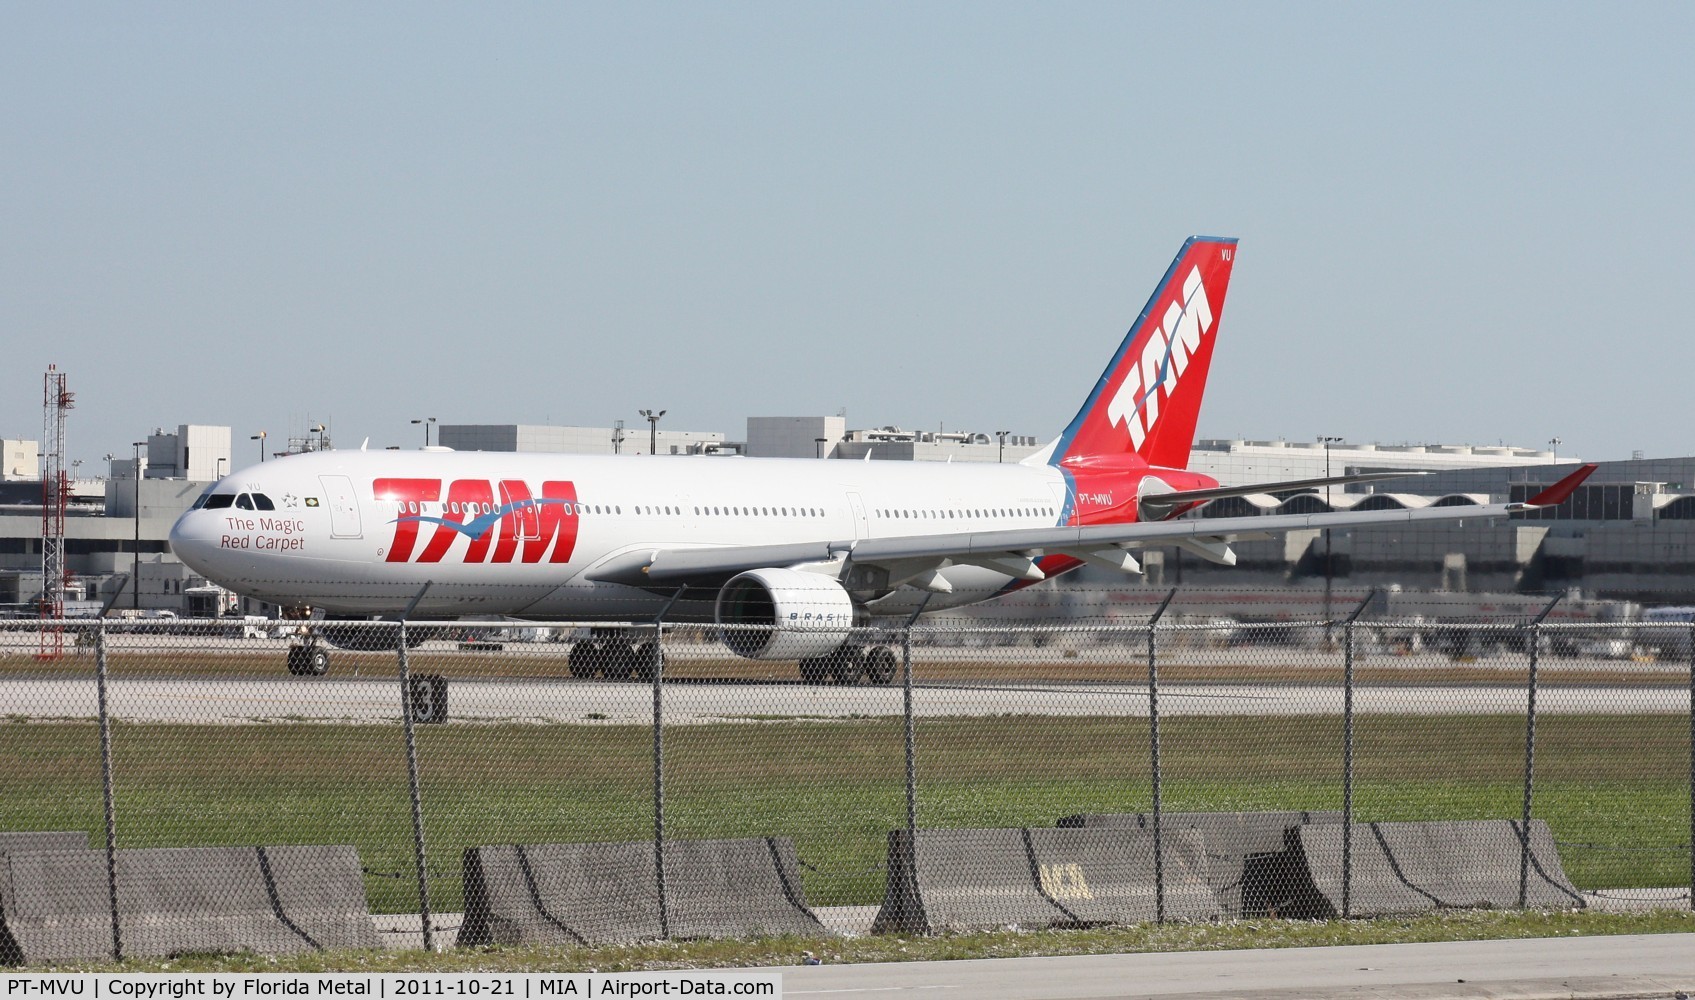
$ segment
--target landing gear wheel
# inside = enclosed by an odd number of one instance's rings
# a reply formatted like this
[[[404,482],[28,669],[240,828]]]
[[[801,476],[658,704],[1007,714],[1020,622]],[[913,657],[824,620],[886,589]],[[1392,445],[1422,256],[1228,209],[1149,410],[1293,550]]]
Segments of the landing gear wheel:
[[[866,657],[864,649],[860,647],[844,647],[831,655],[831,673],[837,683],[844,686],[857,685],[866,672]]]
[[[287,664],[290,675],[298,676],[322,676],[328,673],[330,662],[329,650],[317,645],[291,646],[287,653]]]
[[[823,683],[829,672],[828,661],[824,658],[806,658],[800,660],[798,664],[799,672],[803,681],[813,684]]]
[[[588,679],[594,677],[600,668],[602,659],[602,650],[598,641],[586,640],[575,644],[569,654],[567,663],[568,671],[572,677]]]
[[[649,641],[636,645],[634,649],[634,657],[633,672],[635,677],[640,680],[650,682],[655,678],[659,668],[659,648],[657,643]]]
[[[628,680],[635,670],[637,653],[633,645],[626,640],[615,639],[606,641],[603,648],[604,677],[613,680]]]
[[[899,663],[893,651],[887,646],[876,646],[867,651],[865,672],[870,682],[876,685],[887,685],[892,682],[899,669]]]

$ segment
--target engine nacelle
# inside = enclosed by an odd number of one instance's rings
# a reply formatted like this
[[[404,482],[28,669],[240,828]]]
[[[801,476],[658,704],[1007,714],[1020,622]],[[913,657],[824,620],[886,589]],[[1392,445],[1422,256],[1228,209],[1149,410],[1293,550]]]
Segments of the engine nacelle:
[[[794,660],[822,656],[835,650],[848,637],[856,616],[851,596],[834,578],[781,567],[746,571],[730,580],[719,592],[715,614],[721,642],[742,657],[765,660]]]

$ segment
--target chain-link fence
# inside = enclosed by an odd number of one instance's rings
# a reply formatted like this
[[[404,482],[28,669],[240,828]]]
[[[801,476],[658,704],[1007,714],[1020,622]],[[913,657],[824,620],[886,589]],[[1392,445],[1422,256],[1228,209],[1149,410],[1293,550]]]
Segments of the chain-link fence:
[[[1053,908],[1053,924],[1267,915],[1365,915],[1386,911],[1394,881],[1440,905],[1625,905],[1689,906],[1694,867],[1695,636],[1689,624],[1550,624],[1532,616],[1490,621],[1395,622],[1338,606],[1332,620],[1246,624],[1183,613],[1181,599],[1097,626],[902,623],[855,630],[839,651],[783,662],[739,658],[710,626],[549,623],[11,622],[0,625],[0,834],[67,830],[103,852],[115,912],[123,853],[170,847],[263,847],[256,857],[274,908],[290,882],[355,878],[372,913],[418,915],[423,944],[514,939],[487,899],[503,877],[494,845],[518,845],[516,876],[563,941],[595,941],[597,925],[655,900],[659,924],[618,924],[626,937],[686,937],[765,925],[738,891],[767,881],[826,930],[923,929],[1034,923],[1007,898]],[[1506,888],[1436,888],[1414,869],[1457,854],[1460,868],[1495,867]],[[342,856],[280,853],[291,845],[352,845],[358,871]],[[544,904],[552,892],[571,896],[595,913],[578,920]],[[543,872],[542,845],[601,845],[554,855]],[[1101,875],[1103,856],[1140,859]]]

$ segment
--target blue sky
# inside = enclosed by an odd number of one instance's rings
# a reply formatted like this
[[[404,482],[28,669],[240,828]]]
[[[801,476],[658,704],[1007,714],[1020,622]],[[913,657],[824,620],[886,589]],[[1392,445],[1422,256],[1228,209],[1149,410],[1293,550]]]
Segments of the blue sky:
[[[1051,437],[1068,421],[1184,237],[1198,232],[1242,239],[1200,435],[1516,444],[1599,458],[1690,454],[1689,222],[1695,215],[1695,7],[1685,5],[1449,4],[49,4],[0,1],[0,325],[7,345],[0,436],[39,438],[41,371],[57,362],[79,399],[68,428],[71,456],[93,462],[159,425],[210,423],[281,438],[327,419],[340,446],[420,443],[410,419],[602,425],[665,407],[665,426],[741,433],[745,416],[847,412],[850,425],[1000,429]]]

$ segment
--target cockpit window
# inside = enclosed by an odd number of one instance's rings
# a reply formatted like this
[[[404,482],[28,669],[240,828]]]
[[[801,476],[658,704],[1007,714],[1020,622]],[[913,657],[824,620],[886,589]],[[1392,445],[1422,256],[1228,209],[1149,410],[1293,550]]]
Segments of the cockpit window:
[[[231,507],[235,502],[236,498],[235,494],[213,494],[204,498],[204,509],[221,509]]]
[[[251,494],[243,493],[236,498],[235,505],[238,509],[251,510],[255,509]]]
[[[275,506],[272,500],[267,495],[260,493],[254,493],[253,499],[256,509],[263,511],[271,511],[275,510]]]

